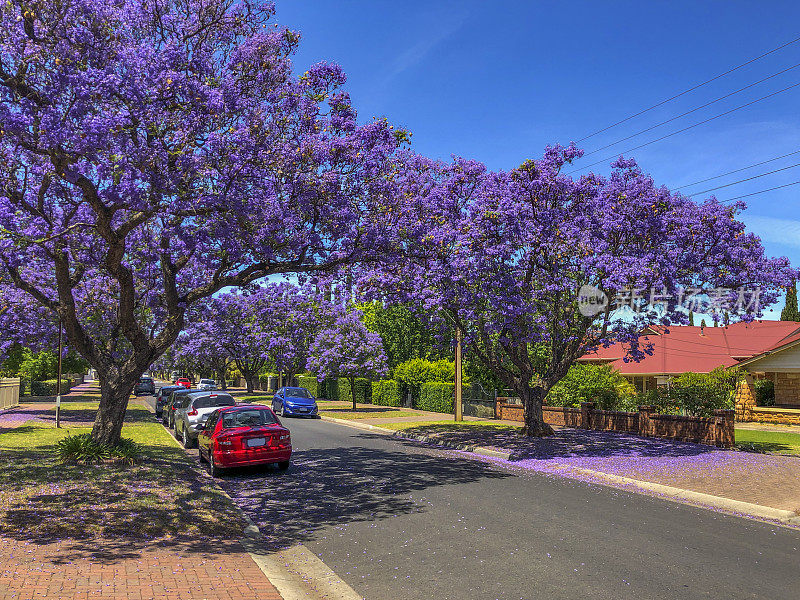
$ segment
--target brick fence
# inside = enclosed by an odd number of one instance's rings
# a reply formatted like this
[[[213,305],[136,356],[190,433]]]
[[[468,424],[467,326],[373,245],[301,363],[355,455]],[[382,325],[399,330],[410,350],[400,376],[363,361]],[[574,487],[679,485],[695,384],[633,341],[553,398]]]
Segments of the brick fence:
[[[680,440],[722,447],[734,447],[734,410],[714,410],[714,417],[696,417],[656,414],[653,406],[640,406],[638,412],[610,411],[595,409],[593,403],[582,403],[580,408],[543,406],[544,422],[554,426],[572,427],[602,431],[611,431],[631,433],[643,436]],[[523,422],[523,407],[519,404],[498,403],[496,418]]]

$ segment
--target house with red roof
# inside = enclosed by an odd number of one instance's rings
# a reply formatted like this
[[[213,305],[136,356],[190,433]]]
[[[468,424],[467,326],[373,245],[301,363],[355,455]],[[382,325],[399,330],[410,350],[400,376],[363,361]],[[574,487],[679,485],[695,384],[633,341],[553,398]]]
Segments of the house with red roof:
[[[740,366],[757,378],[771,379],[775,385],[775,401],[778,406],[800,407],[800,323],[785,321],[755,321],[750,323],[741,322],[719,327],[674,326],[667,329],[659,327],[650,328],[640,342],[652,344],[652,354],[637,362],[627,359],[627,348],[625,344],[615,344],[607,348],[599,348],[583,356],[579,362],[610,364],[633,383],[637,390],[643,392],[668,383],[671,377],[687,372],[709,372],[718,367]]]

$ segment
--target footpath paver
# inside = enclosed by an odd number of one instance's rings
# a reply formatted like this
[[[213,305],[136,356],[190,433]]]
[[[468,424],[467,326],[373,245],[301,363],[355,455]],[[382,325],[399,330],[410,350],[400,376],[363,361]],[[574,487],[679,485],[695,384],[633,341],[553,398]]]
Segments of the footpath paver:
[[[41,544],[0,537],[0,600],[70,599],[139,600],[155,599],[174,600],[281,600],[281,597],[253,560],[236,541],[216,550],[204,551],[201,547],[172,550],[146,546],[121,548],[105,558],[92,557],[90,552],[76,550],[73,545],[59,543]]]
[[[7,515],[0,509],[0,600],[76,599],[133,600],[282,600],[281,596],[238,539],[223,538],[218,535],[188,534],[172,537],[151,538],[139,531],[126,532],[121,525],[117,536],[99,535],[81,527],[83,517],[72,510],[68,503],[63,506],[65,523],[76,523],[65,535],[53,534],[52,530],[65,531],[47,520],[59,519],[59,511],[50,506],[45,517],[38,522],[32,516],[41,502],[46,502],[47,491],[32,486],[31,497],[21,499],[30,507],[15,505]],[[54,415],[52,402],[28,402],[14,410],[0,415],[0,437],[30,422],[52,426]],[[70,428],[91,425],[91,409],[66,411],[61,415]],[[94,383],[86,383],[73,389],[67,401],[98,399],[84,397],[97,389]],[[159,518],[164,518],[165,512],[185,510],[179,503],[166,511],[159,509]],[[113,520],[114,511],[99,506],[92,509],[106,512],[105,518]],[[82,498],[83,506],[93,506],[92,499]],[[111,522],[103,522],[108,531],[116,530]],[[193,474],[175,473],[182,477],[194,480]],[[13,519],[25,519],[24,527]]]

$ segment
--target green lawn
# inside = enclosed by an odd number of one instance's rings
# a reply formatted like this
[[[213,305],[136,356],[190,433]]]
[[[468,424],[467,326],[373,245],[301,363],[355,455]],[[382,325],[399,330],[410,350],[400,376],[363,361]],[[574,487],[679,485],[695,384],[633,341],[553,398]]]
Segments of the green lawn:
[[[735,430],[736,447],[742,450],[761,452],[774,452],[785,454],[800,455],[800,434],[787,432],[760,431],[756,430],[740,429]]]
[[[112,539],[179,541],[200,536],[228,538],[241,535],[243,524],[227,498],[206,478],[197,476],[190,459],[170,434],[151,418],[149,423],[142,423],[135,419],[123,428],[123,435],[143,446],[142,460],[134,466],[110,465],[65,465],[58,462],[54,452],[56,442],[67,435],[88,432],[90,427],[70,426],[60,429],[32,421],[0,434],[0,534],[34,541]]]

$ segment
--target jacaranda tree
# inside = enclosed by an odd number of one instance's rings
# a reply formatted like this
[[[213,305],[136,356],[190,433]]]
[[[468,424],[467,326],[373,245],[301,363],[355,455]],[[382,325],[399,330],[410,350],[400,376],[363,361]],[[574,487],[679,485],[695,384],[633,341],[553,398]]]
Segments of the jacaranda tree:
[[[287,283],[266,285],[260,293],[266,298],[262,314],[265,321],[265,326],[269,332],[266,346],[270,364],[279,372],[287,374],[287,381],[291,383],[293,376],[305,370],[309,354],[309,348],[322,326],[333,318],[334,307],[316,294],[310,292],[310,288],[303,288]]]
[[[347,378],[350,384],[353,410],[356,410],[355,379],[359,377],[378,379],[386,376],[388,372],[387,363],[380,335],[370,331],[365,327],[360,312],[356,310],[347,311],[339,306],[339,313],[332,322],[322,328],[312,343],[307,367],[321,379],[341,377]]]
[[[544,422],[542,407],[545,396],[577,359],[593,348],[615,342],[627,343],[633,361],[649,350],[638,341],[645,325],[685,323],[687,297],[723,302],[745,320],[772,302],[795,274],[786,259],[767,259],[761,242],[735,217],[745,205],[720,203],[713,199],[700,204],[657,185],[631,161],[619,160],[609,178],[590,175],[576,180],[561,174],[562,167],[581,155],[579,149],[549,147],[542,159],[528,162],[510,172],[488,172],[482,164],[460,159],[445,165],[420,158],[403,179],[407,194],[417,200],[417,209],[407,211],[398,241],[409,260],[387,263],[379,274],[364,274],[360,285],[370,288],[379,282],[387,298],[413,298],[433,316],[440,308],[465,334],[467,354],[479,360],[520,396],[524,405],[526,435],[547,435],[553,430]]]
[[[393,216],[401,214],[394,191],[395,153],[404,136],[381,119],[358,126],[339,67],[320,63],[298,78],[292,75],[290,58],[300,39],[296,33],[271,23],[273,4],[260,0],[9,0],[0,6],[0,282],[20,290],[62,320],[71,345],[98,371],[102,397],[92,433],[95,442],[117,443],[130,393],[139,376],[172,344],[184,326],[188,308],[228,286],[241,286],[274,273],[322,271],[370,257],[392,229]]]

